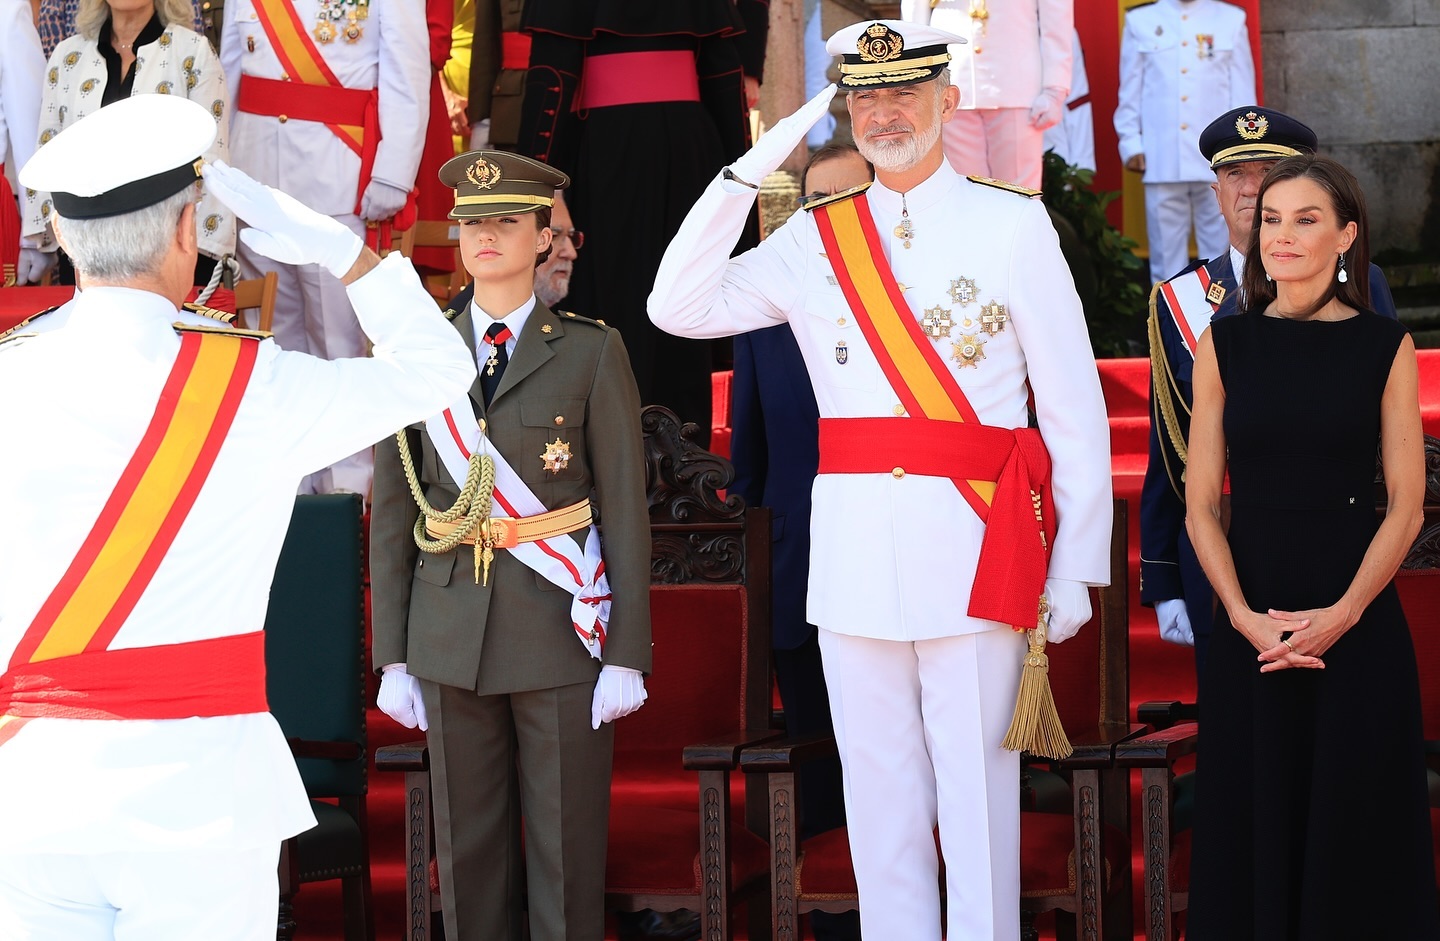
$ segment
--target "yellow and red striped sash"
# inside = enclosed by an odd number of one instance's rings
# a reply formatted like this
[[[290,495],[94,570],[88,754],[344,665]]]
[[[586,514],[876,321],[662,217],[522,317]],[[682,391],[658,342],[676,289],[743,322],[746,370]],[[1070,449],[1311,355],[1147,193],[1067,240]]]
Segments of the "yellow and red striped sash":
[[[326,63],[289,0],[254,0],[254,6],[261,24],[286,74],[293,81],[307,85],[345,88]],[[364,141],[364,128],[359,125],[326,123],[328,128],[358,156],[363,157]]]
[[[197,499],[234,420],[259,352],[257,338],[187,331],[145,433],[72,562],[37,613],[11,657],[8,670],[43,661],[106,650],[145,591]],[[26,719],[0,715],[0,744],[12,736]]]
[[[948,367],[923,331],[907,304],[885,256],[865,194],[816,208],[813,213],[829,261],[849,306],[891,386],[911,416],[942,421],[980,423],[977,416]],[[995,489],[995,481],[967,480],[956,485],[982,521],[987,520]]]

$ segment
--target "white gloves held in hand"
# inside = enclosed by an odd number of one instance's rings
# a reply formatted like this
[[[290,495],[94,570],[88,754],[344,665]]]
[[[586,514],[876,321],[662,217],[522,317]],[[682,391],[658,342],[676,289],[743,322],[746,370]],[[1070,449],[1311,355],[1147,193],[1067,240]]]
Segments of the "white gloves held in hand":
[[[58,261],[58,253],[54,251],[47,252],[39,249],[23,247],[19,251],[15,275],[17,285],[39,284],[43,276],[54,268]]]
[[[635,711],[643,705],[648,695],[645,689],[643,675],[640,671],[615,665],[604,665],[599,675],[592,700],[592,728],[598,730],[602,722],[611,722]]]
[[[1193,632],[1188,616],[1188,610],[1184,599],[1168,599],[1156,602],[1154,606],[1158,622],[1161,639],[1169,643],[1193,647],[1195,643]]]
[[[383,668],[381,685],[377,695],[377,706],[389,717],[406,728],[418,728],[422,731],[428,730],[428,721],[418,679],[409,675],[404,663],[389,664]]]
[[[365,222],[376,222],[391,219],[405,206],[409,193],[377,179],[372,179],[362,196],[360,216]]]
[[[788,157],[805,138],[808,131],[827,111],[838,87],[832,83],[792,114],[771,126],[752,148],[735,161],[730,168],[732,174],[739,179],[756,187]],[[737,186],[732,192],[743,192],[745,188],[735,184],[725,184]]]
[[[340,279],[350,270],[364,247],[363,241],[341,222],[311,209],[285,193],[259,183],[240,171],[218,160],[204,166],[202,173],[208,190],[249,226],[238,233],[241,241],[258,253],[287,264],[319,264]]]
[[[1029,119],[1033,127],[1042,131],[1054,126],[1060,122],[1063,116],[1066,96],[1060,89],[1047,87],[1043,89],[1033,102],[1029,112]]]
[[[1050,578],[1045,581],[1045,594],[1049,600],[1050,616],[1047,638],[1047,642],[1058,644],[1074,636],[1091,617],[1091,609],[1088,586],[1080,582]]]

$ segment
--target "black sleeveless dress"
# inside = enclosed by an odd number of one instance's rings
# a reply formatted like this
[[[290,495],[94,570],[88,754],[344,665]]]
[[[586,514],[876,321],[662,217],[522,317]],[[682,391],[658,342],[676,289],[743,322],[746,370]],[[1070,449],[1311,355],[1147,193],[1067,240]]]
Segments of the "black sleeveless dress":
[[[1327,668],[1260,674],[1254,648],[1218,609],[1206,673],[1201,679],[1202,716],[1196,780],[1196,806],[1187,937],[1193,941],[1428,941],[1440,938],[1416,662],[1408,628],[1393,583],[1382,590],[1360,619],[1323,657]],[[1373,484],[1383,391],[1405,328],[1396,322],[1366,312],[1339,322],[1291,321],[1250,313],[1214,321],[1211,329],[1225,392],[1224,427],[1228,447],[1232,513],[1228,538],[1243,593],[1252,610],[1299,610],[1333,605],[1347,589],[1377,529]]]

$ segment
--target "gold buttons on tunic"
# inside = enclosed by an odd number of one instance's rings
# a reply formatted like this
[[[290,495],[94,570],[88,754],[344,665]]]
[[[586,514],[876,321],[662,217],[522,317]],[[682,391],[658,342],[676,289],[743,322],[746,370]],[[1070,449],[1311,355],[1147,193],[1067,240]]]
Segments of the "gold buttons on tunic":
[[[899,479],[905,477],[905,470],[901,467],[896,466],[892,471],[892,477]]]
[[[895,416],[899,417],[904,415],[906,410],[903,404],[896,403],[892,408],[892,411]]]
[[[284,114],[280,114],[278,117],[279,122],[284,123],[288,122],[288,116]]]
[[[557,426],[562,426],[565,421],[563,415],[556,415],[554,419],[554,424]]]

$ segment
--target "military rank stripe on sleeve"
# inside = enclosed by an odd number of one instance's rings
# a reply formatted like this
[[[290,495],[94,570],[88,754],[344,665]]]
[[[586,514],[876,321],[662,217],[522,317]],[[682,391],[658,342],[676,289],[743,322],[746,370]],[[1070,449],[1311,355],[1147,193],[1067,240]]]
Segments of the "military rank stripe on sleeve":
[[[146,589],[198,497],[233,422],[254,367],[259,344],[255,340],[218,333],[184,333],[180,349],[147,428],[80,549],[22,637],[9,664],[11,669],[30,663],[107,649]]]

